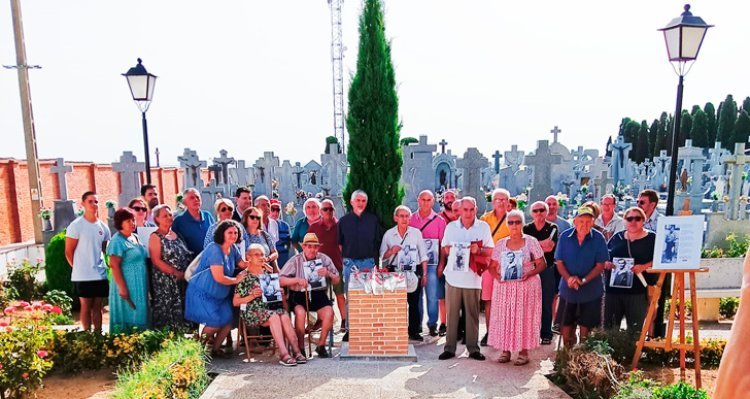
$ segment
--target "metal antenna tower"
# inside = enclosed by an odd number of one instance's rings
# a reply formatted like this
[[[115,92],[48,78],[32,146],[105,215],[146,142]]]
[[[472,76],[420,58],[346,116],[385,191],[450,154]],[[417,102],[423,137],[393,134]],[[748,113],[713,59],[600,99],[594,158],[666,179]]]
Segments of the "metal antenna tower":
[[[343,0],[328,0],[331,17],[331,50],[333,85],[334,126],[334,135],[339,141],[342,153],[345,153],[345,147],[346,143],[345,132],[344,93],[343,59],[344,53],[342,25],[342,12]]]

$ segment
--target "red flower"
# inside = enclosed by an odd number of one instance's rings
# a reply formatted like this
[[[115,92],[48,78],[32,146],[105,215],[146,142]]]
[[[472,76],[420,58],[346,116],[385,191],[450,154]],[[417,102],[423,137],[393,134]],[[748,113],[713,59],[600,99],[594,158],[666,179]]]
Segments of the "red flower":
[[[9,325],[7,321],[0,321],[0,327],[7,327]]]
[[[39,350],[38,352],[37,350],[37,354],[40,358],[44,358],[48,356],[48,352],[44,350]]]
[[[26,372],[22,374],[22,378],[24,379],[28,379],[29,378],[29,374],[30,373]]]
[[[51,311],[53,307],[51,304],[44,304],[42,307],[43,310],[47,311]]]
[[[11,314],[15,312],[15,307],[9,306],[4,309],[4,313],[7,314]]]
[[[50,310],[49,311],[56,314],[60,314],[62,313],[62,309],[58,306],[52,306]]]
[[[26,301],[20,301],[15,304],[15,305],[19,307],[25,307],[30,305],[30,303]]]
[[[29,312],[33,310],[33,307],[30,305],[28,305],[23,308],[24,311],[28,311]]]

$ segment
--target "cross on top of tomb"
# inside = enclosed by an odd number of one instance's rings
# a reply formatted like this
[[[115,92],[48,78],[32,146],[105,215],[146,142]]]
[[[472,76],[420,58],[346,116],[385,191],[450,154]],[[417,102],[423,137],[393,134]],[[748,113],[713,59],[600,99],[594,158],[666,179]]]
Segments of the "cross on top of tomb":
[[[560,130],[556,124],[553,129],[549,132],[553,134],[553,143],[557,143],[558,141],[558,134],[562,132],[561,128]]]
[[[60,194],[60,200],[66,201],[68,198],[67,188],[66,173],[74,171],[73,170],[72,166],[65,166],[63,158],[56,158],[56,166],[50,168],[50,172],[57,175],[58,183]]]
[[[445,154],[445,148],[448,143],[445,139],[442,139],[439,144],[441,147],[441,153],[444,154]]]

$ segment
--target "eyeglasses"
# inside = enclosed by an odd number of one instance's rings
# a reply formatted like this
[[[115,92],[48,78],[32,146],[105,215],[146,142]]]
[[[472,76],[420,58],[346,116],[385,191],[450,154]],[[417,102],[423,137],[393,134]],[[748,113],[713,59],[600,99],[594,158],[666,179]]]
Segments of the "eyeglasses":
[[[260,221],[262,217],[254,215],[250,215],[249,214],[248,219],[253,220]]]
[[[271,212],[280,212],[280,208],[271,208]]]
[[[637,204],[640,205],[645,205],[649,203],[649,201],[644,200],[641,200],[637,201]]]
[[[535,213],[540,213],[545,212],[545,209],[543,208],[539,208],[537,209],[533,209],[532,212]]]
[[[506,222],[508,226],[509,225],[519,225],[523,223],[519,220],[510,220]]]
[[[219,212],[233,211],[233,208],[223,207],[219,209]]]
[[[147,210],[147,208],[143,207],[133,207],[130,209],[132,209],[137,212],[146,212]]]
[[[335,209],[331,207],[324,207],[320,209],[322,210],[320,211],[327,212],[331,212]]]
[[[628,222],[634,222],[634,221],[638,222],[643,221],[643,218],[639,216],[629,216],[631,217],[627,217],[624,219]]]

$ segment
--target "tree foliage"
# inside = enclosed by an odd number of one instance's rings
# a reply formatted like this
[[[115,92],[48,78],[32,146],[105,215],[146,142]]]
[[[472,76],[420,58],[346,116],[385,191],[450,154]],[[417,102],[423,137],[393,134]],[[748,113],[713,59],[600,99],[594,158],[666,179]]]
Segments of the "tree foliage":
[[[646,159],[651,157],[650,150],[648,142],[648,131],[649,127],[647,121],[643,120],[640,125],[637,135],[636,141],[634,147],[635,153],[635,161],[642,164]]]
[[[708,147],[708,118],[705,112],[699,108],[695,113],[693,117],[692,126],[690,133],[690,137],[692,141],[694,147],[700,147],[704,148]]]
[[[402,165],[402,152],[399,145],[399,134],[401,126],[398,115],[398,101],[394,68],[391,59],[390,43],[386,40],[383,7],[380,0],[365,0],[359,22],[359,45],[356,72],[353,77],[348,94],[349,111],[346,121],[349,138],[347,149],[347,157],[350,167],[343,195],[347,206],[352,192],[360,188],[368,193],[369,199],[367,209],[378,216],[383,227],[393,226],[392,215],[393,209],[401,203],[404,194],[403,189],[399,187]]]
[[[735,125],[732,143],[741,143],[747,143],[750,136],[750,117],[747,111],[743,109],[739,114]]]
[[[658,143],[659,125],[659,120],[654,119],[649,129],[648,134],[649,156],[652,157],[657,156],[659,153]]]
[[[733,151],[734,146],[733,139],[734,126],[737,119],[737,106],[731,94],[726,96],[726,99],[720,104],[718,116],[717,140],[721,142],[723,148]]]
[[[687,110],[683,110],[682,112],[680,125],[679,146],[681,147],[685,145],[685,140],[690,138],[690,134],[692,127],[692,116]]]
[[[704,112],[707,118],[707,132],[708,136],[707,147],[713,147],[715,143],[716,139],[716,131],[717,127],[716,118],[716,111],[714,106],[711,102],[707,102],[704,107]]]

